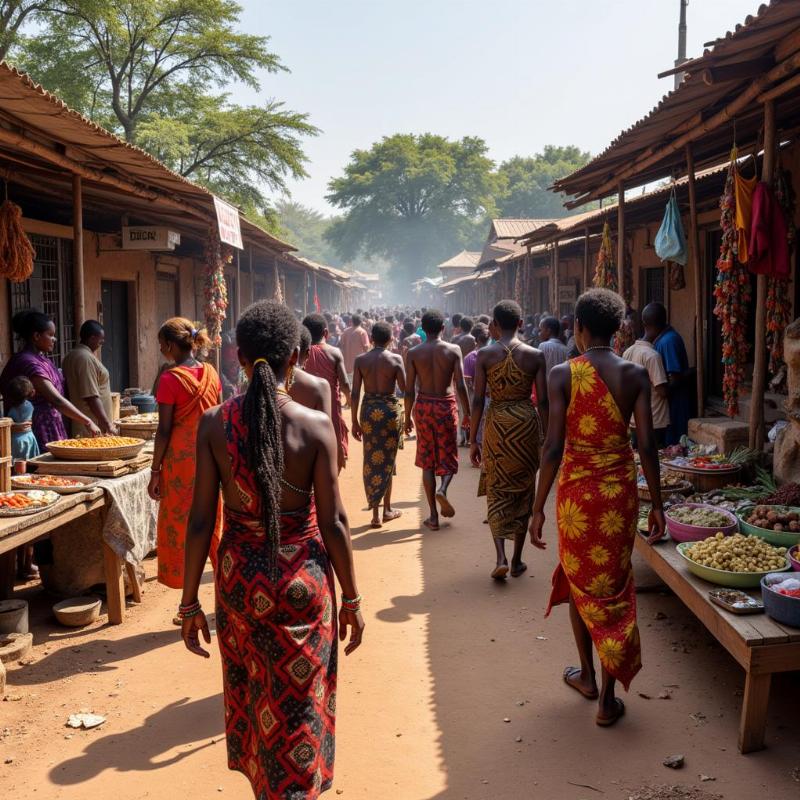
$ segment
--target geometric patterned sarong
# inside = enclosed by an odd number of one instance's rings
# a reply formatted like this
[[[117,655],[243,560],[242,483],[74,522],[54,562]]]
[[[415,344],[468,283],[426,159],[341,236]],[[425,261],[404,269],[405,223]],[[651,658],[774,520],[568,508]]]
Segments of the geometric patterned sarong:
[[[451,394],[443,397],[424,394],[417,394],[413,411],[413,419],[416,431],[417,449],[415,462],[416,466],[424,470],[433,470],[436,476],[455,475],[458,471],[458,410],[455,396]]]
[[[400,402],[395,395],[366,393],[361,404],[359,419],[363,435],[363,479],[369,509],[378,507],[382,501],[395,471],[397,451],[403,446]]]

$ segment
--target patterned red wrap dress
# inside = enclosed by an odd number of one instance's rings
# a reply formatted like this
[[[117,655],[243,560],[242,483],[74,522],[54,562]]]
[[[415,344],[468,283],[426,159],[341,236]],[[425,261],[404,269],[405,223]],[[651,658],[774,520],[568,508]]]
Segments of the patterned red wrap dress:
[[[603,667],[627,689],[641,666],[640,640],[636,619],[635,589],[631,564],[638,511],[635,463],[628,438],[628,427],[610,391],[586,355],[571,360],[571,395],[566,420],[566,445],[557,491],[557,522],[559,537],[559,564],[555,570],[548,614],[554,605],[568,601],[571,596],[591,636]]]
[[[223,536],[219,547],[216,577],[216,625],[222,660],[228,760],[229,769],[241,771],[250,779],[256,800],[311,800],[332,786],[335,744],[335,704],[337,680],[337,627],[333,575],[318,526],[313,497],[303,510],[282,514],[277,584],[269,576],[267,539],[260,516],[260,493],[254,476],[247,465],[246,445],[248,432],[242,418],[243,396],[228,399],[222,410],[232,474],[245,511],[240,513],[225,506]]]

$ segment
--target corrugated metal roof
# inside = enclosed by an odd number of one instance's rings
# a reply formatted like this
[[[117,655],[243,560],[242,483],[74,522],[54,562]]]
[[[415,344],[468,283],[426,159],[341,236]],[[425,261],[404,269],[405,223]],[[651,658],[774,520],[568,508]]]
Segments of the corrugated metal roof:
[[[795,0],[773,0],[767,5],[760,5],[756,16],[748,16],[744,23],[718,39],[701,56],[682,65],[689,74],[679,87],[665,95],[651,111],[617,136],[608,147],[582,168],[554,183],[553,190],[571,195],[581,195],[579,202],[591,199],[591,192],[610,180],[622,169],[630,166],[637,157],[658,149],[691,130],[702,131],[702,122],[719,111],[767,68],[771,58],[773,63],[782,60],[797,50],[796,35],[800,29],[800,4]],[[684,153],[680,150],[643,170],[634,177],[640,185],[664,176],[683,165]],[[740,144],[756,139],[761,121],[759,103],[754,108],[736,115],[737,137]],[[720,147],[703,142],[696,144],[695,161],[699,167],[721,159]],[[750,63],[757,73],[747,76],[740,68]],[[737,79],[724,69],[740,66]],[[727,144],[728,149],[733,140],[733,123],[732,119]],[[712,81],[710,85],[704,81],[704,76]]]
[[[209,220],[215,218],[212,192],[174,172],[142,149],[129,143],[68,107],[65,102],[42,87],[25,74],[3,61],[0,65],[0,107],[6,115],[19,123],[19,127],[34,134],[38,133],[65,145],[67,158],[86,168],[117,177],[144,190],[154,192],[153,206],[158,207],[158,195],[181,200],[208,214]],[[253,223],[240,214],[244,234],[248,234],[262,244],[283,252],[296,249],[289,245]],[[13,145],[0,144],[0,150],[13,151]]]
[[[480,251],[472,251],[462,250],[461,252],[444,262],[438,265],[437,269],[443,269],[476,267],[479,261],[481,255]]]

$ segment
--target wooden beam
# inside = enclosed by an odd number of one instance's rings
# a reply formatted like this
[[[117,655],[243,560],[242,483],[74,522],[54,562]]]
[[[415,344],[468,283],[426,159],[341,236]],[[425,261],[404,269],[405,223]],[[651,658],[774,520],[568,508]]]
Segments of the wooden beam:
[[[796,75],[791,78],[776,86],[760,95],[757,99],[761,103],[778,98],[800,86],[800,75]]]
[[[697,140],[734,119],[736,115],[766,91],[768,87],[796,71],[800,66],[800,51],[776,66],[754,81],[732,101],[711,117],[676,138],[668,144],[647,155],[643,154],[598,187],[580,198],[581,203],[609,195],[621,181],[627,181],[671,155],[684,148],[686,144]],[[566,205],[570,208],[575,207],[571,204]],[[669,132],[666,136],[673,134]]]
[[[551,291],[552,295],[552,303],[551,314],[558,318],[560,317],[558,309],[558,293],[560,264],[559,263],[560,254],[559,249],[559,241],[555,240],[553,243],[553,268],[552,272],[553,280],[552,279],[553,286]]]
[[[624,279],[625,275],[625,206],[624,185],[622,181],[619,181],[618,186],[617,233],[618,237],[617,246],[617,270],[618,292],[624,299],[625,293]]]
[[[772,56],[753,59],[749,61],[713,67],[702,70],[699,75],[705,84],[710,86],[725,82],[753,78],[773,67],[775,62]]]
[[[73,301],[74,305],[73,320],[74,337],[77,343],[79,329],[86,319],[85,308],[85,284],[84,265],[82,179],[80,175],[74,174],[72,178],[72,206],[73,228]]]
[[[686,144],[686,164],[688,180],[689,208],[689,268],[694,276],[695,286],[695,346],[697,397],[697,408],[699,418],[704,416],[705,383],[704,368],[704,318],[703,295],[705,284],[705,273],[699,247],[694,159],[691,144]]]
[[[754,365],[750,399],[749,438],[749,446],[753,449],[762,450],[765,440],[764,411],[764,394],[766,387],[767,352],[766,347],[766,310],[767,276],[760,273],[757,277],[757,291],[755,303],[755,336]],[[771,186],[775,164],[776,148],[775,110],[774,100],[768,100],[764,105],[764,152],[762,164],[761,180]]]
[[[591,280],[590,271],[590,237],[589,228],[587,225],[584,230],[584,244],[583,267],[583,292],[587,291],[590,285]]]

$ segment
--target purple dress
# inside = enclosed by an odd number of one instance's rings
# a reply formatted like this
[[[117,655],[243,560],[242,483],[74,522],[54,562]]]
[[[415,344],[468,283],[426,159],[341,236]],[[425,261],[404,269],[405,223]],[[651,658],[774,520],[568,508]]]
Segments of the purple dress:
[[[6,398],[8,385],[13,379],[22,376],[32,379],[37,377],[49,380],[59,394],[64,395],[64,380],[62,374],[46,356],[25,350],[14,354],[8,362],[0,375],[0,391]],[[66,439],[67,434],[62,415],[44,398],[37,394],[32,401],[34,408],[32,420],[32,429],[40,449],[45,453],[45,445],[50,442]]]

